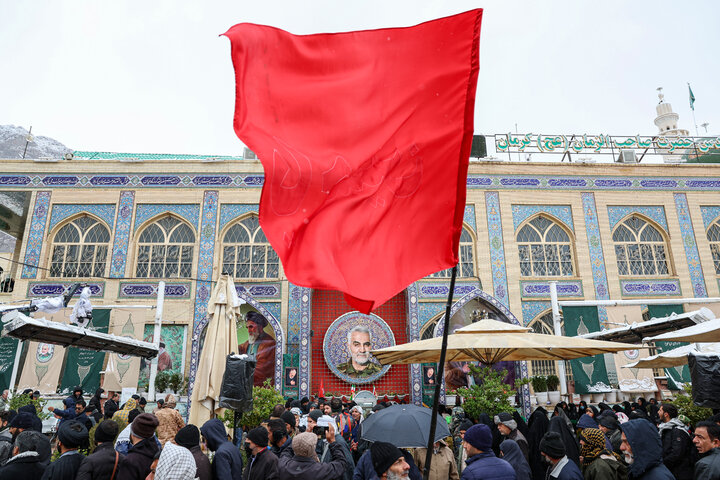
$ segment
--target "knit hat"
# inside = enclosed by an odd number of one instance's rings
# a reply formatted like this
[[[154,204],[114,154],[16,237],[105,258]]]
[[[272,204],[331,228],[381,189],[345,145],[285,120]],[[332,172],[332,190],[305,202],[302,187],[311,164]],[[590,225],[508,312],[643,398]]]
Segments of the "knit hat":
[[[25,412],[21,412],[14,416],[9,426],[12,428],[31,429],[33,421],[33,416],[29,413]]]
[[[159,423],[158,419],[155,415],[147,413],[141,413],[133,421],[131,425],[131,433],[137,437],[143,439],[151,437],[155,432],[155,430]]]
[[[194,424],[189,424],[184,427],[178,431],[175,437],[175,442],[179,445],[189,449],[193,447],[198,446],[200,442],[200,432],[198,428]]]
[[[476,424],[469,428],[464,435],[464,441],[468,443],[472,446],[481,451],[489,451],[492,446],[492,433],[489,427],[484,424]]]
[[[609,429],[610,430],[614,430],[619,428],[619,423],[616,417],[611,415],[602,416],[599,420],[599,425]]]
[[[464,420],[460,422],[456,429],[456,432],[465,431],[467,431],[473,425],[472,421],[468,419],[464,419]]]
[[[594,418],[587,414],[583,414],[580,418],[577,423],[577,427],[580,428],[597,428],[597,423]]]
[[[118,434],[118,425],[115,421],[111,420],[104,420],[96,427],[94,435],[95,441],[99,443],[113,441]]]
[[[268,443],[268,432],[266,428],[262,427],[258,427],[251,430],[247,433],[247,439],[251,441],[259,447],[267,447]]]
[[[560,434],[552,431],[546,433],[541,440],[539,446],[539,451],[555,459],[560,459],[566,455],[566,450]]]
[[[57,434],[59,441],[66,447],[71,448],[77,448],[87,443],[88,439],[88,432],[85,426],[79,422],[74,420],[70,420],[63,423],[60,427]]]
[[[281,419],[292,428],[294,429],[295,427],[296,421],[295,417],[293,413],[289,411],[285,411],[281,416]]]
[[[402,452],[394,445],[390,443],[378,441],[373,443],[370,448],[371,459],[373,467],[378,477],[382,477],[388,470],[398,459],[403,457]]]
[[[494,417],[494,421],[496,425],[502,424],[506,426],[511,430],[517,430],[517,422],[513,418],[511,414],[506,412],[502,412]]]
[[[308,415],[313,421],[317,422],[320,417],[324,415],[322,411],[318,409],[315,409],[310,411]]]
[[[296,456],[313,458],[317,461],[316,447],[317,443],[317,436],[310,432],[304,432],[295,436],[292,441],[292,448]]]

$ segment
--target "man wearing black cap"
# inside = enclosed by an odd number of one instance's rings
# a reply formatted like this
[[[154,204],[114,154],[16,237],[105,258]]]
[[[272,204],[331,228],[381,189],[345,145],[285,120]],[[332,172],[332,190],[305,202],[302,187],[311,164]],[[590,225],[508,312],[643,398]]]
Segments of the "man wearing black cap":
[[[58,450],[61,454],[59,458],[48,466],[43,475],[42,480],[74,480],[79,469],[80,465],[85,457],[77,450],[88,445],[88,431],[81,423],[74,420],[69,420],[61,425],[58,431],[57,436],[58,440],[57,445]]]
[[[159,450],[158,444],[154,437],[155,430],[159,423],[157,419],[153,414],[143,413],[138,415],[131,423],[130,438],[131,446],[126,457],[126,461],[118,471],[116,478],[118,480],[133,480],[146,478],[150,471],[150,467],[155,457]]]
[[[44,435],[31,430],[19,434],[15,440],[12,455],[13,455],[0,470],[0,480],[15,480],[19,479],[28,480],[40,480],[47,466],[42,464],[39,452],[50,448],[48,439]]]
[[[579,468],[576,463],[568,459],[562,437],[559,433],[550,431],[546,433],[541,440],[539,447],[540,452],[545,461],[549,464],[546,476],[546,480],[583,480],[583,476]]]
[[[94,437],[95,441],[98,445],[95,449],[92,454],[85,458],[80,465],[76,480],[101,480],[110,479],[117,470],[121,467],[125,460],[124,456],[115,451],[114,446],[114,441],[118,434],[118,424],[112,420],[105,420],[99,424],[95,430]]]
[[[212,480],[212,471],[210,462],[207,456],[202,451],[200,445],[200,431],[195,425],[189,424],[179,430],[174,439],[176,444],[188,449],[192,453],[196,466],[196,475],[199,480]]]
[[[527,462],[529,462],[529,445],[526,438],[524,436],[517,428],[517,423],[511,414],[506,412],[502,412],[494,417],[494,421],[501,435],[516,442],[520,448]]]
[[[370,454],[374,470],[380,480],[409,480],[410,465],[405,461],[403,453],[393,444],[386,442],[374,442],[370,448]]]
[[[243,473],[243,480],[274,480],[278,479],[278,459],[276,455],[268,449],[268,430],[260,426],[249,431],[246,438],[245,445],[248,460],[248,464]]]
[[[492,449],[492,433],[489,427],[484,424],[476,424],[469,428],[464,435],[463,446],[467,453],[466,469],[462,472],[461,480],[516,480],[516,473],[512,466],[506,461],[496,457]]]

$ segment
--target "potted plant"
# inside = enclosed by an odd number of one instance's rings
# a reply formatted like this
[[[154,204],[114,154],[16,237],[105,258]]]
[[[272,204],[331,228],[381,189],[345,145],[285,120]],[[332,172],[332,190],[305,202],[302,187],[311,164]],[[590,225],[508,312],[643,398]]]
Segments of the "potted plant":
[[[167,384],[167,388],[172,391],[176,395],[182,395],[186,389],[187,383],[187,379],[183,377],[181,373],[177,372],[173,372],[168,375]]]
[[[619,389],[619,385],[617,384],[613,384],[612,386],[612,390],[604,395],[607,403],[613,403],[611,404],[617,403],[618,399]]]
[[[162,393],[167,391],[169,386],[169,376],[170,376],[169,372],[163,371],[157,373],[155,379],[155,391],[158,393]]]
[[[560,379],[554,374],[547,377],[547,381],[548,397],[551,404],[558,404],[561,400],[561,393],[559,390]]]
[[[546,377],[542,376],[533,376],[531,379],[531,383],[539,405],[545,405],[548,403],[547,382]]]

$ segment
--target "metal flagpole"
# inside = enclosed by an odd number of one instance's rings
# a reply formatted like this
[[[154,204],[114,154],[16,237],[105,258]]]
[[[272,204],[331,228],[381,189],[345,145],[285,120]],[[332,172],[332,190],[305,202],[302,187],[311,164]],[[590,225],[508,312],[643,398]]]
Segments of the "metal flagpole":
[[[430,423],[430,429],[423,473],[423,479],[428,480],[430,472],[436,428],[436,422],[440,397],[441,381],[444,375],[444,368],[446,355],[449,330],[450,316],[457,270],[457,264],[452,269],[449,293],[446,308],[444,323],[443,337],[441,351],[438,365],[436,369],[436,383]]]

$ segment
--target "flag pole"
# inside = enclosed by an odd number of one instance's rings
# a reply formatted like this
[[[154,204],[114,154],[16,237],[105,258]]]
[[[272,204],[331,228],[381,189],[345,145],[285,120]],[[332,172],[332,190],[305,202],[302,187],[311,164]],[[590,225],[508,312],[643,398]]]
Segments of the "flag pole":
[[[423,479],[428,480],[431,466],[436,427],[441,386],[441,379],[444,378],[444,368],[447,349],[447,344],[449,331],[450,313],[453,299],[454,289],[457,271],[457,264],[452,269],[449,292],[446,307],[444,322],[443,336],[440,356],[438,365],[436,369],[436,383],[433,403],[425,462],[423,473]]]

